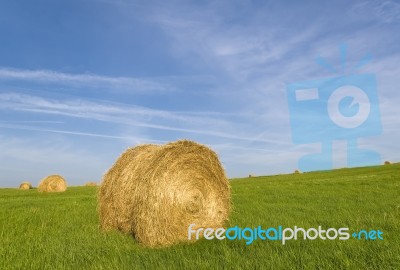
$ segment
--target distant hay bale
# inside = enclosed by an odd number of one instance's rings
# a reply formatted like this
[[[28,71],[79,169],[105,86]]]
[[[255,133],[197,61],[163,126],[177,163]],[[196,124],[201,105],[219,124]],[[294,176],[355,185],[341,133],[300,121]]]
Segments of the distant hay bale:
[[[248,177],[250,178],[255,177],[251,174],[250,173]]]
[[[296,174],[300,174],[302,172],[299,170],[295,170],[294,173]]]
[[[227,219],[231,209],[230,194],[230,186],[217,155],[207,147],[191,141],[182,140],[164,145],[142,145],[126,150],[104,176],[98,194],[98,208],[101,227],[105,230],[116,229],[134,236],[136,240],[145,246],[154,247],[162,247],[169,246],[182,241],[188,241],[188,228],[189,224],[195,224],[195,228],[206,227],[215,228],[222,227]]]
[[[32,189],[32,186],[30,182],[22,182],[19,187],[19,189],[27,190]]]
[[[38,191],[41,192],[64,192],[67,188],[67,184],[64,178],[58,175],[51,175],[41,180],[40,184],[39,182]]]
[[[87,186],[97,186],[97,183],[95,182],[88,182],[84,185]]]
[[[388,165],[393,164],[389,161],[385,161],[384,164],[386,165]]]

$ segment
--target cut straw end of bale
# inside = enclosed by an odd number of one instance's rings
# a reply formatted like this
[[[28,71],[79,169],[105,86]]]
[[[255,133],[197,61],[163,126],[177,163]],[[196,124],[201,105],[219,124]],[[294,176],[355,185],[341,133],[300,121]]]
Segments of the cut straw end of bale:
[[[19,187],[19,189],[26,190],[32,189],[32,186],[30,182],[22,182]]]
[[[41,192],[62,192],[66,191],[67,187],[67,184],[65,180],[62,176],[58,175],[51,175],[41,180],[38,187],[38,191]]]
[[[191,141],[183,140],[163,145],[142,145],[126,150],[104,176],[98,194],[98,208],[101,227],[105,230],[115,229],[133,235],[138,242],[145,246],[152,247],[163,247],[188,241],[188,228],[190,224],[196,224],[196,227],[211,228],[223,227],[228,218],[231,208],[230,193],[230,185],[216,153],[205,146]]]

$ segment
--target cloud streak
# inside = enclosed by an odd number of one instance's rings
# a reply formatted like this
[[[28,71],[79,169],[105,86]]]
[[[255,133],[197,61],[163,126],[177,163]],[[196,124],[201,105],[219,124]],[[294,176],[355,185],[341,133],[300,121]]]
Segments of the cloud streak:
[[[110,135],[98,133],[81,132],[77,131],[59,130],[55,129],[41,128],[23,125],[11,125],[1,124],[0,122],[0,128],[11,129],[23,130],[53,133],[71,135],[102,138],[108,139],[131,140],[141,142],[146,142],[165,143],[165,141],[155,140],[150,139],[146,138],[142,138],[130,136],[126,136]]]
[[[80,87],[89,87],[113,90],[128,90],[132,93],[143,94],[151,94],[175,91],[174,87],[165,83],[160,83],[154,80],[125,77],[117,77],[103,76],[95,74],[75,74],[65,73],[48,70],[30,70],[14,69],[2,67],[0,70],[0,80],[7,81],[12,80],[32,82],[43,83],[50,83]]]
[[[241,131],[241,124],[222,117],[216,118],[213,112],[183,113],[150,109],[151,108],[129,106],[120,104],[116,107],[115,103],[107,104],[96,103],[92,102],[79,100],[69,100],[65,101],[55,100],[30,95],[14,93],[4,93],[0,95],[0,109],[6,110],[47,114],[60,115],[83,119],[88,119],[122,125],[129,125],[153,129],[197,134],[234,140],[280,144],[285,144],[283,141],[277,140],[259,138],[257,134],[252,134],[247,132]],[[233,115],[227,114],[228,119]],[[53,130],[46,130],[49,132],[56,132]],[[100,134],[99,137],[107,137]],[[243,115],[239,115],[236,117],[243,117]],[[205,125],[208,129],[203,129]]]

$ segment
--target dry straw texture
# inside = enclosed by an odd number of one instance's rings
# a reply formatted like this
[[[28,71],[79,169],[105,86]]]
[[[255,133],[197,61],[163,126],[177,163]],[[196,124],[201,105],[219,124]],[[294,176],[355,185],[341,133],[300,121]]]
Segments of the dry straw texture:
[[[87,186],[97,186],[97,183],[95,182],[88,182],[84,185]]]
[[[22,182],[19,187],[19,189],[27,190],[32,189],[32,186],[30,182]]]
[[[183,241],[188,241],[188,226],[193,223],[198,227],[206,227],[215,228],[223,226],[228,217],[231,205],[230,198],[230,186],[217,155],[207,147],[191,141],[182,140],[161,146],[157,145],[142,145],[129,149],[123,153],[112,167],[104,176],[98,195],[98,205],[101,227],[106,230],[115,229],[131,234],[143,245],[151,247],[164,247]]]
[[[41,180],[41,181],[38,187],[38,191],[41,192],[64,192],[67,188],[67,184],[63,177],[62,177],[58,175],[51,175]]]

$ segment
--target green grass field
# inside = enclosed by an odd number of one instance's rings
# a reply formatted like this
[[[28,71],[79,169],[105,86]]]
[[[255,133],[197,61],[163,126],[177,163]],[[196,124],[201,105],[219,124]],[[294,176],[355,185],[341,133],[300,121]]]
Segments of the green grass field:
[[[232,198],[234,207],[229,226],[254,227],[298,226],[306,228],[322,226],[326,228],[347,227],[355,231],[363,229],[378,229],[384,232],[384,240],[358,240],[351,237],[347,241],[331,240],[292,240],[283,245],[278,241],[266,241],[256,240],[250,245],[246,245],[244,240],[201,240],[193,244],[183,244],[163,249],[149,249],[138,245],[132,237],[117,232],[103,233],[99,230],[96,209],[96,187],[71,187],[64,193],[41,194],[36,190],[0,189],[0,269],[400,269],[400,163],[383,166],[336,170],[332,171],[240,179],[232,180]]]

